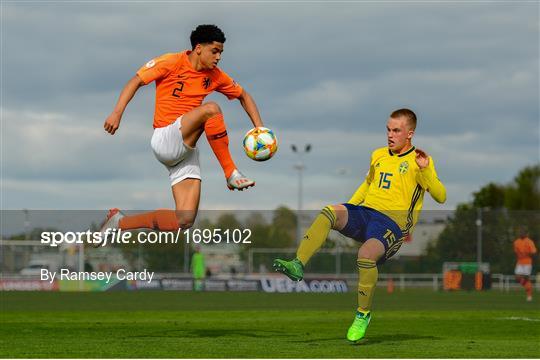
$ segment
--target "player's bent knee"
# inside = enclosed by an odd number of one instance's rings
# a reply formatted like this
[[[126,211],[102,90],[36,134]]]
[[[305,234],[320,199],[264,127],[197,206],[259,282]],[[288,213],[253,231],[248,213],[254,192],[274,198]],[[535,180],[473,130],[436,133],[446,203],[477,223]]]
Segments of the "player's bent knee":
[[[176,214],[177,221],[181,229],[187,229],[192,227],[195,221],[196,216],[196,212],[192,211],[187,211],[183,210],[185,211],[177,211]]]
[[[364,258],[372,260],[377,261],[383,256],[385,252],[385,248],[383,244],[379,240],[375,239],[368,239],[360,248],[358,252],[358,259]]]
[[[192,227],[193,226],[193,222],[186,222],[184,223],[180,223],[180,228],[183,229],[188,229]]]
[[[335,205],[331,205],[336,217],[336,221],[333,227],[334,229],[339,230],[343,229],[346,225],[348,221],[348,212],[346,207],[341,204],[337,204]]]
[[[212,102],[208,102],[202,105],[203,107],[207,118],[209,118],[216,115],[221,113],[222,111],[219,105],[215,102],[211,101]]]
[[[373,261],[377,261],[382,257],[379,255],[377,255],[372,252],[363,251],[359,251],[358,254],[357,258],[360,259],[368,259]]]

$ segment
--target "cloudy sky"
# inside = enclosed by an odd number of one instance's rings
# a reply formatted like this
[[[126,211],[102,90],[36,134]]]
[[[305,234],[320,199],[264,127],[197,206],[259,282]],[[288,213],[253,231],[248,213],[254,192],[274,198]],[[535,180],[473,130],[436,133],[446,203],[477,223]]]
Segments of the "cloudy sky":
[[[297,208],[298,178],[293,166],[299,160],[289,147],[312,144],[313,150],[305,156],[304,208],[316,209],[323,205],[347,200],[364,178],[372,149],[385,145],[385,122],[391,110],[410,106],[420,118],[414,142],[434,157],[439,176],[448,188],[447,210],[471,198],[471,193],[490,181],[508,183],[522,167],[539,162],[539,6],[537,2],[385,2],[297,3],[191,2],[118,2],[114,3],[2,2],[1,144],[2,156],[2,209],[106,209],[114,206],[126,209],[153,209],[173,206],[166,169],[154,159],[150,146],[154,100],[154,85],[142,88],[129,105],[117,136],[109,136],[101,126],[113,107],[125,82],[148,60],[162,53],[180,51],[189,46],[189,32],[199,23],[217,23],[228,36],[221,67],[247,89],[256,100],[266,125],[276,131],[280,142],[280,152],[270,162],[256,163],[245,156],[241,148],[242,136],[252,125],[236,100],[231,102],[219,93],[208,98],[221,104],[229,127],[232,153],[241,170],[258,181],[255,189],[241,193],[228,191],[220,168],[204,137],[199,141],[204,182],[201,209],[272,209],[281,204]],[[440,208],[432,201],[426,201],[426,208]]]

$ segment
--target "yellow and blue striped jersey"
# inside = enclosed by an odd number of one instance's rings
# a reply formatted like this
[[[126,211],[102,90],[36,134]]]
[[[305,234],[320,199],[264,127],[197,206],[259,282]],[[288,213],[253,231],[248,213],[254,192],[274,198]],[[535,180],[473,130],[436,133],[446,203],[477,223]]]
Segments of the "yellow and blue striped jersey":
[[[435,170],[433,158],[429,157],[429,164],[425,169],[420,169],[415,161],[416,156],[415,147],[402,154],[397,155],[392,153],[387,146],[375,150],[372,154],[370,168],[365,180],[352,196],[348,203],[369,207],[385,214],[395,221],[402,231],[404,236],[409,235],[418,219],[419,213],[422,207],[424,194],[427,190],[436,202],[443,203],[446,199],[446,191],[444,186],[438,178]]]

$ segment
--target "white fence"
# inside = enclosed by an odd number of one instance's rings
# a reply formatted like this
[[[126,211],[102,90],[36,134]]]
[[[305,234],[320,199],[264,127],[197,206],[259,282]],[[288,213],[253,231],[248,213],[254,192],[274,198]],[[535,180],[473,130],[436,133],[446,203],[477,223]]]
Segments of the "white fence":
[[[376,286],[388,288],[390,282],[392,282],[395,289],[402,291],[408,288],[430,288],[436,291],[443,290],[443,275],[434,273],[430,274],[412,274],[408,273],[400,274],[391,274],[379,273],[379,280]],[[492,285],[491,289],[507,292],[511,290],[519,290],[523,287],[515,281],[515,275],[496,274],[491,274]],[[347,280],[349,287],[356,288],[357,284],[357,276],[353,275],[343,275],[340,277],[348,279]],[[530,278],[536,291],[540,291],[540,273]]]
[[[32,258],[48,259],[52,263],[56,261],[59,267],[66,266],[80,270],[84,268],[85,261],[89,260],[91,254],[100,255],[100,250],[88,251],[92,254],[85,253],[82,246],[75,249],[50,248],[36,241],[12,241],[0,240],[0,267],[2,276],[21,276],[21,270],[29,263]],[[378,286],[388,288],[389,286],[398,291],[402,291],[408,288],[425,288],[438,291],[443,289],[443,275],[439,273],[379,273]],[[294,257],[296,249],[249,249],[245,261],[244,271],[235,275],[225,274],[216,274],[215,279],[241,278],[248,277],[252,274],[264,275],[272,273],[271,262],[272,257],[282,257],[289,258]],[[332,249],[321,249],[318,256],[323,255],[328,256],[325,273],[306,274],[307,277],[333,278],[338,277],[346,280],[351,289],[356,289],[358,274],[341,271],[350,266],[343,266],[342,260],[356,259],[356,250],[340,247]],[[491,274],[492,289],[507,291],[521,289],[521,285],[516,282],[514,275],[500,274]],[[124,264],[119,254],[113,254],[109,252],[103,254],[101,261],[107,261],[112,264],[119,265]],[[540,292],[540,274],[530,277],[536,290]],[[265,255],[261,257],[256,261],[258,255]],[[265,265],[264,269],[259,265]]]

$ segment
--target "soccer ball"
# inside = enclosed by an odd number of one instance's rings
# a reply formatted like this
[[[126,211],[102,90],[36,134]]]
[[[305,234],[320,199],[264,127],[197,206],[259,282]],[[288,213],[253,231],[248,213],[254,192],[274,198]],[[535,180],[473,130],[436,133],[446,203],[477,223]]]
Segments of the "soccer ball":
[[[272,130],[264,127],[257,127],[248,131],[245,136],[243,141],[243,145],[246,155],[250,158],[256,161],[265,161],[271,158],[276,152],[278,148],[278,142]]]

